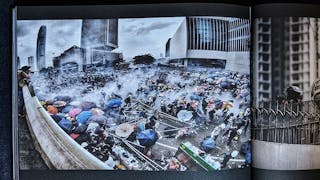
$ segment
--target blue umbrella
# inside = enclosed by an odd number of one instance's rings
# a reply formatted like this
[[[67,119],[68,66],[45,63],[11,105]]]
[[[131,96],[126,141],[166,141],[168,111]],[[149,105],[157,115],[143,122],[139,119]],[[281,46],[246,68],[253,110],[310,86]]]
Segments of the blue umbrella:
[[[149,94],[151,92],[148,90],[144,90],[144,94]]]
[[[63,118],[59,121],[58,125],[65,130],[69,131],[71,129],[72,123],[72,122],[65,118]]]
[[[201,151],[202,150],[206,152],[208,152],[213,149],[214,149],[215,145],[215,140],[214,142],[213,138],[210,137],[205,139],[200,143],[201,147]]]
[[[91,116],[88,120],[87,123],[90,122],[95,122],[99,124],[107,124],[105,123],[109,120],[108,119],[106,116],[100,115],[95,115]]]
[[[251,152],[247,152],[249,153],[246,153],[245,157],[245,161],[247,164],[251,164]]]
[[[122,100],[120,99],[112,99],[107,102],[107,106],[110,108],[118,107],[121,106],[122,102]]]
[[[246,142],[242,144],[241,147],[240,152],[244,153],[245,154],[250,153],[251,146],[249,142]]]
[[[192,94],[190,97],[191,101],[192,100],[200,101],[201,99],[201,97],[200,96],[196,94]]]
[[[70,105],[68,105],[64,107],[61,111],[62,113],[66,114],[74,107]]]
[[[143,146],[150,147],[155,144],[158,139],[158,137],[157,133],[153,130],[151,129],[147,129],[149,130],[145,130],[138,133],[136,138],[138,139],[140,144]]]
[[[220,109],[222,107],[223,103],[221,100],[216,100],[214,101],[215,107],[216,109]]]
[[[224,89],[228,89],[230,87],[230,83],[227,81],[223,81],[220,83],[220,87]]]
[[[82,103],[81,106],[82,110],[84,111],[88,111],[93,108],[96,108],[98,106],[93,102],[86,101]]]
[[[92,115],[93,115],[91,111],[83,111],[78,115],[77,115],[76,119],[78,123],[85,124]]]

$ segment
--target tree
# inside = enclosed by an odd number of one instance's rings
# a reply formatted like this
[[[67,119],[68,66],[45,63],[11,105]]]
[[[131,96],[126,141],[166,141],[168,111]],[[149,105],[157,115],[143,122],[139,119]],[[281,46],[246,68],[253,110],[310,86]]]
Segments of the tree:
[[[146,55],[140,55],[136,56],[133,58],[134,62],[134,64],[152,64],[155,60],[155,58],[149,54],[144,54]]]

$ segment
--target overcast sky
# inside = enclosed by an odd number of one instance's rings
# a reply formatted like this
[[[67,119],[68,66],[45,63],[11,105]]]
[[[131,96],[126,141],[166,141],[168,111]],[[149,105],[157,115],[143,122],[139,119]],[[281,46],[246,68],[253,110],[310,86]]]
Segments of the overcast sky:
[[[173,36],[184,17],[172,17],[168,18],[145,18],[123,19],[119,19],[118,32],[118,42],[119,48],[114,51],[123,53],[125,59],[128,59],[138,55],[150,53],[156,58],[160,57],[160,53],[164,54],[166,41]],[[41,25],[45,25],[47,29],[46,44],[46,52],[47,66],[52,66],[52,57],[61,55],[60,54],[65,50],[74,45],[80,46],[81,28],[81,20],[19,20],[17,23],[17,48],[21,63],[21,66],[27,65],[27,57],[32,56],[36,57],[36,44],[38,31]]]

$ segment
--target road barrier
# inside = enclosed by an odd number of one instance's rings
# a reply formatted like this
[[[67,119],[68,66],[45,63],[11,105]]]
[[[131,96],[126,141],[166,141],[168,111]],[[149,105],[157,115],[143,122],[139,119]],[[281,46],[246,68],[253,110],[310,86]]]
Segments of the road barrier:
[[[282,103],[278,102],[272,103],[266,103],[262,106],[252,109],[252,138],[256,140],[271,142],[293,144],[311,144],[315,145],[320,144],[320,115],[319,108],[315,101],[307,101],[309,102],[291,103]]]

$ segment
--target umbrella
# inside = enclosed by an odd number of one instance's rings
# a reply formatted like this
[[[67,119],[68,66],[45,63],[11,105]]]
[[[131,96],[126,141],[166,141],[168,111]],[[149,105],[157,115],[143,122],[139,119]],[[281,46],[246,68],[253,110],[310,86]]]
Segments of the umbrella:
[[[244,154],[250,153],[251,146],[249,142],[248,141],[244,143],[241,145],[241,147],[240,152]]]
[[[224,108],[229,109],[233,107],[233,103],[231,102],[223,102],[222,109],[226,109]]]
[[[192,112],[193,111],[181,110],[180,110],[177,115],[178,120],[183,122],[188,121],[193,117]]]
[[[246,89],[242,89],[241,92],[242,96],[246,96],[250,94],[249,90]]]
[[[82,110],[83,109],[78,108],[74,108],[70,110],[68,114],[70,118],[71,117],[74,117],[78,115]]]
[[[50,99],[44,102],[46,102],[46,105],[53,105],[54,101],[55,100]]]
[[[121,106],[122,102],[121,99],[111,99],[107,102],[107,106],[110,108],[118,107]]]
[[[57,123],[60,121],[61,121],[62,118],[60,116],[56,115],[51,115],[52,119]]]
[[[60,118],[64,118],[66,114],[62,113],[58,113],[55,115],[62,117]]]
[[[81,102],[79,101],[73,101],[69,103],[71,105],[77,107],[81,106]]]
[[[69,131],[71,129],[72,123],[72,122],[65,118],[61,118],[63,119],[59,121],[58,125],[65,130]]]
[[[231,157],[235,158],[239,153],[239,151],[235,151],[237,150],[233,151],[231,154]]]
[[[300,99],[302,98],[302,94],[303,94],[301,89],[299,87],[295,86],[292,86],[288,87],[286,91],[287,93],[287,99],[290,100],[295,100]]]
[[[72,139],[77,139],[75,138],[79,137],[79,134],[71,133],[70,136]]]
[[[290,89],[296,92],[301,93],[302,93],[302,91],[299,87],[295,86],[292,86],[287,89]]]
[[[104,111],[99,108],[92,108],[91,111],[93,114],[94,115],[104,115]]]
[[[44,101],[39,101],[42,106],[45,106],[46,104],[46,102]]]
[[[209,137],[210,138],[206,138],[200,143],[201,147],[201,151],[202,150],[206,152],[209,152],[211,150],[215,147],[215,140],[214,142],[213,138]]]
[[[108,119],[106,116],[100,115],[95,115],[91,116],[88,120],[87,123],[91,122],[95,122],[101,124],[106,124],[106,123]]]
[[[251,152],[247,152],[249,153],[246,153],[245,157],[245,161],[247,164],[251,164]]]
[[[70,105],[68,105],[64,107],[61,111],[63,113],[68,114],[66,113],[70,112],[70,110],[74,107]]]
[[[56,107],[64,107],[67,103],[64,101],[56,101],[52,104]]]
[[[210,83],[212,83],[214,80],[211,78],[207,78],[206,81]]]
[[[47,110],[49,113],[54,115],[58,113],[58,109],[54,106],[51,105],[47,106]]]
[[[200,101],[201,99],[201,97],[200,96],[196,94],[192,94],[190,97],[191,101],[192,100]]]
[[[45,95],[37,93],[36,95],[39,101],[45,101]]]
[[[215,109],[220,109],[222,107],[223,103],[221,100],[216,100],[214,101]]]
[[[157,134],[154,130],[150,129],[142,131],[137,134],[137,138],[139,141],[140,145],[148,147],[150,147],[155,144],[158,139],[158,135]]]
[[[125,138],[129,136],[133,131],[133,126],[127,123],[122,123],[124,124],[121,124],[116,128],[115,133],[118,137],[119,136]]]
[[[227,81],[223,81],[220,83],[220,87],[224,89],[228,89],[230,87],[230,83]]]
[[[73,132],[74,133],[79,134],[84,133],[87,129],[87,125],[80,125],[74,129]]]
[[[81,103],[81,107],[83,111],[88,111],[93,108],[96,108],[97,107],[95,103],[94,102],[84,101],[85,102]]]
[[[78,122],[82,124],[85,124],[92,115],[92,112],[88,111],[82,111],[79,115],[78,114],[76,118],[77,122]]]

